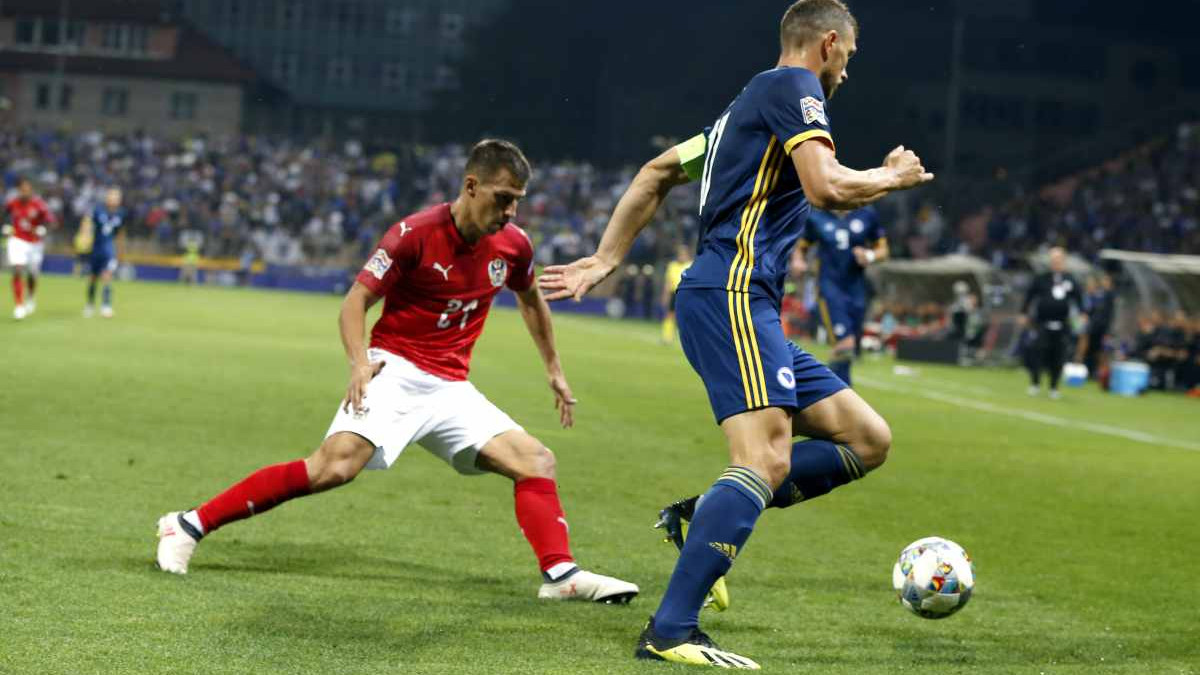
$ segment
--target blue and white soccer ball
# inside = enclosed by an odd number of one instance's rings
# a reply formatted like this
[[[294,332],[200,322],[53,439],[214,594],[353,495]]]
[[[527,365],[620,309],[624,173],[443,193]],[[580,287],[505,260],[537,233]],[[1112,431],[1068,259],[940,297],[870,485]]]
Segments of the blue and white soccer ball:
[[[966,605],[972,594],[975,582],[973,565],[969,556],[962,547],[952,541],[938,537],[927,537],[912,543],[902,551],[893,569],[893,585],[903,606],[920,617],[930,619],[940,619],[950,616]]]

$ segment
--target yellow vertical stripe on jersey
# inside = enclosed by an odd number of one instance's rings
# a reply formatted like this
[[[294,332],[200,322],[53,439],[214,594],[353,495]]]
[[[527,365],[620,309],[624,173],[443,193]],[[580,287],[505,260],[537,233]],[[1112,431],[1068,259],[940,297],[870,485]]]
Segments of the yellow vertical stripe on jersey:
[[[768,171],[777,140],[772,136],[761,160],[751,197],[742,213],[741,222],[736,240],[738,250],[731,264],[727,284],[728,302],[731,324],[731,330],[739,362],[739,368],[743,383],[747,406],[753,408],[765,406],[764,383],[760,381],[761,365],[756,371],[753,366],[754,360],[749,351],[751,347],[747,340],[747,334],[753,339],[753,327],[749,321],[748,306],[735,297],[741,284],[741,271],[745,261],[747,248],[745,238],[751,228],[750,217],[766,187]],[[754,338],[754,347],[757,352],[757,344]]]
[[[740,323],[737,317],[740,312],[740,306],[735,313],[735,292],[727,290],[728,307],[731,324],[731,333],[738,359],[739,368],[748,407],[756,407],[751,391],[742,346],[742,337],[740,333]]]
[[[769,399],[766,384],[764,371],[749,304],[749,285],[755,262],[754,244],[758,228],[766,209],[769,198],[777,183],[783,164],[784,154],[776,152],[768,170],[767,183],[760,197],[756,212],[751,219],[751,228],[746,238],[748,242],[748,265],[742,280],[741,297],[745,310],[745,315],[751,339],[751,347],[748,351],[753,357],[752,371],[756,373],[761,405],[766,405]]]

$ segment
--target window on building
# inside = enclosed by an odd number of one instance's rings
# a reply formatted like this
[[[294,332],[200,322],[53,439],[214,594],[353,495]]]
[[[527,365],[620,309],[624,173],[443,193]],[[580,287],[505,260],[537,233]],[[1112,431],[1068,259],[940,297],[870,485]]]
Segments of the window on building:
[[[397,8],[393,7],[387,9],[385,16],[385,32],[390,35],[411,35],[415,29],[419,16],[417,10],[409,8]]]
[[[408,69],[404,64],[396,62],[390,62],[383,65],[382,75],[383,87],[390,90],[398,90],[407,88],[409,85],[409,73]]]
[[[58,108],[61,111],[69,111],[71,108],[73,96],[73,85],[65,84],[61,86],[59,91]]]
[[[303,17],[303,4],[297,0],[284,0],[279,7],[279,24],[281,28],[295,28],[301,25]]]
[[[298,54],[292,53],[278,53],[275,57],[272,67],[272,74],[275,79],[280,82],[293,82],[297,79],[299,72],[299,58]]]
[[[440,65],[437,69],[434,83],[436,88],[442,90],[456,90],[460,88],[460,84],[457,70],[453,67],[448,65]]]
[[[442,39],[451,40],[461,39],[465,25],[464,15],[457,13],[447,12],[442,14],[440,18],[440,31]]]
[[[50,107],[51,91],[51,87],[49,83],[42,82],[37,84],[35,90],[35,98],[34,105],[37,110],[48,110]]]
[[[327,79],[331,84],[338,85],[344,85],[349,83],[352,78],[352,66],[349,58],[345,57],[337,57],[328,61],[327,70]]]
[[[58,46],[60,42],[60,30],[61,24],[58,20],[48,19],[41,22],[41,35],[40,44],[46,46]]]
[[[149,27],[142,25],[129,26],[128,40],[126,50],[135,54],[144,54],[147,50],[149,38]]]
[[[127,88],[111,87],[106,87],[102,93],[102,101],[101,110],[102,114],[109,116],[125,116],[128,112],[129,92]]]
[[[38,35],[38,20],[34,19],[17,19],[15,29],[15,43],[24,46],[32,46],[37,44]]]
[[[170,99],[169,115],[171,119],[182,120],[190,120],[196,117],[197,95],[193,92],[172,92]]]
[[[104,49],[115,51],[121,49],[124,41],[123,33],[124,26],[116,24],[108,24],[103,27],[101,44]]]
[[[81,47],[83,44],[83,38],[85,27],[83,21],[69,21],[67,27],[66,44],[75,47]]]

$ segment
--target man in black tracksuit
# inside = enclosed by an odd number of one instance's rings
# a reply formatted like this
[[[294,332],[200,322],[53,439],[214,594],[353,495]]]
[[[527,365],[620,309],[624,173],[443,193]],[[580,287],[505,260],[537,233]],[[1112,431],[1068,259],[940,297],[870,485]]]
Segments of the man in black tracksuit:
[[[1022,323],[1032,320],[1036,336],[1025,361],[1031,376],[1030,396],[1040,393],[1040,381],[1042,370],[1048,371],[1050,382],[1050,398],[1059,398],[1058,384],[1064,363],[1070,335],[1070,308],[1072,304],[1082,313],[1083,309],[1082,290],[1077,281],[1065,271],[1066,255],[1062,248],[1056,247],[1050,250],[1050,271],[1038,275],[1028,290],[1022,309]]]
[[[1115,295],[1111,276],[1104,273],[1094,288],[1090,289],[1087,299],[1088,311],[1087,342],[1083,363],[1087,366],[1090,377],[1096,378],[1100,363],[1100,357],[1103,353],[1105,339],[1109,333],[1115,313]]]

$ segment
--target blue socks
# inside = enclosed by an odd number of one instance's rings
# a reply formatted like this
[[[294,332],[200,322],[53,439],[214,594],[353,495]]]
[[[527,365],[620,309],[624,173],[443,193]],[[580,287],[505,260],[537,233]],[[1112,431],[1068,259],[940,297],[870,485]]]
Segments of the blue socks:
[[[827,440],[811,439],[792,444],[791,469],[787,478],[775,493],[768,506],[783,508],[826,494],[839,486],[863,477],[867,472],[860,459],[850,446],[837,444]]]
[[[104,284],[102,291],[102,306],[111,307],[111,303],[112,289],[110,284]]]
[[[667,639],[683,639],[698,625],[698,615],[707,594],[716,580],[726,574],[748,539],[761,512],[772,499],[772,492],[768,484],[754,472],[742,467],[730,467],[700,500],[692,519],[685,543],[666,591],[653,620],[654,632]]]

